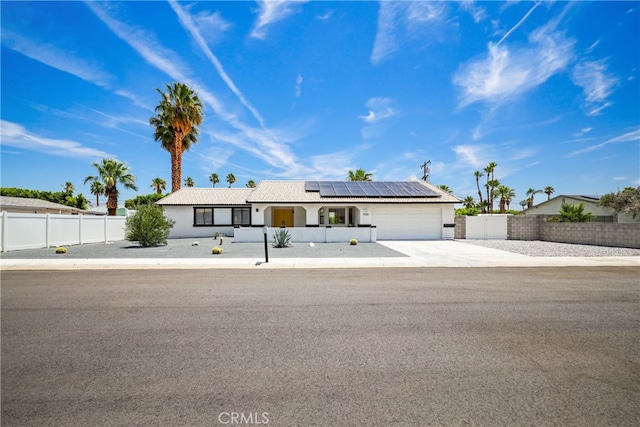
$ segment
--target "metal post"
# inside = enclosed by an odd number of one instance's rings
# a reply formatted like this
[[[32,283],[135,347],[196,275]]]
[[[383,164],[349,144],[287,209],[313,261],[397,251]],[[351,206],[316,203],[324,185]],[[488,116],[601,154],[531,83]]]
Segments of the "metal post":
[[[269,262],[268,255],[268,243],[267,241],[268,227],[266,226],[263,227],[264,242],[265,258],[265,262],[267,263]]]

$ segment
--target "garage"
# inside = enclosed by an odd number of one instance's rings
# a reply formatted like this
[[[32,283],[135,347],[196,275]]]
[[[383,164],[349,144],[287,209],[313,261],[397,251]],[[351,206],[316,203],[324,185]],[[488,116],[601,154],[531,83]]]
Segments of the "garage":
[[[442,211],[440,207],[428,206],[415,204],[407,204],[403,205],[396,205],[374,206],[372,209],[372,224],[377,226],[377,238],[380,240],[437,240],[442,238]]]

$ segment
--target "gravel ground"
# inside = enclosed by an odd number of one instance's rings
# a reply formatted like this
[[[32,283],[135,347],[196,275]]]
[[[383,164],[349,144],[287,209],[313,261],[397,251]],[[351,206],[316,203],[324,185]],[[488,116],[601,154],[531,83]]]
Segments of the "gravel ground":
[[[456,241],[464,243],[500,250],[521,254],[534,257],[593,257],[616,256],[640,256],[640,249],[598,246],[537,241],[501,240],[468,240],[464,239]]]
[[[81,245],[65,246],[68,251],[65,255],[55,254],[55,248],[27,249],[7,252],[0,254],[0,259],[51,259],[58,258],[89,259],[188,258],[210,258],[218,255],[212,255],[211,251],[213,247],[219,246],[223,248],[223,257],[228,258],[264,258],[264,243],[233,243],[233,239],[227,237],[221,246],[217,240],[209,238],[169,239],[167,245],[145,248],[128,241],[118,241],[111,244],[98,243]],[[269,258],[335,258],[382,257],[405,257],[406,255],[377,243],[361,243],[353,246],[348,243],[315,243],[312,247],[307,243],[295,243],[292,247],[284,248],[275,248],[268,244]],[[192,244],[198,242],[197,247]]]

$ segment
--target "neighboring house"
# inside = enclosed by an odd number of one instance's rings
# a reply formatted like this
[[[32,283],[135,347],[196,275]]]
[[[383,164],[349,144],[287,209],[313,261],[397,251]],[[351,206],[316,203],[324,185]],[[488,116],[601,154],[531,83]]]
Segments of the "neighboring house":
[[[397,182],[319,181],[263,181],[255,188],[234,189],[230,188],[184,188],[158,201],[165,209],[167,216],[176,221],[170,237],[203,237],[221,233],[233,236],[235,227],[279,227],[306,228],[375,227],[378,239],[415,240],[453,238],[454,204],[461,202],[458,198],[429,183],[419,181]]]
[[[584,204],[584,211],[593,213],[593,222],[618,222],[622,223],[635,222],[639,221],[640,217],[635,219],[631,215],[621,214],[617,214],[614,209],[606,207],[597,206],[600,196],[570,195],[559,195],[522,212],[527,215],[558,215],[563,203],[568,203],[572,205]]]
[[[18,197],[0,196],[0,211],[4,211],[12,213],[33,213],[44,214],[48,213],[55,214],[90,214],[90,212],[68,206],[47,201],[39,199],[26,198]]]
[[[116,211],[116,216],[121,216],[130,217],[138,211],[128,209],[123,206],[119,206]],[[87,212],[96,215],[107,215],[108,211],[107,207],[103,205],[98,207],[93,207],[87,210]]]

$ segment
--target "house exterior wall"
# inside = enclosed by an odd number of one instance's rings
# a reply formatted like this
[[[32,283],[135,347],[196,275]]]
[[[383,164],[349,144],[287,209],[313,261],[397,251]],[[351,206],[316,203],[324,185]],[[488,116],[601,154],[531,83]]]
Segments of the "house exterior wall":
[[[169,238],[211,237],[216,233],[223,234],[227,236],[234,236],[234,226],[193,226],[194,219],[193,206],[164,206],[165,217],[176,221],[170,232]]]
[[[596,202],[580,200],[569,197],[559,196],[548,201],[545,201],[534,207],[527,209],[523,212],[526,215],[558,215],[561,208],[562,203],[566,202],[572,205],[578,205],[582,202],[584,204],[585,212],[590,212],[596,216],[615,216],[615,212],[613,209],[604,207],[598,206]]]

